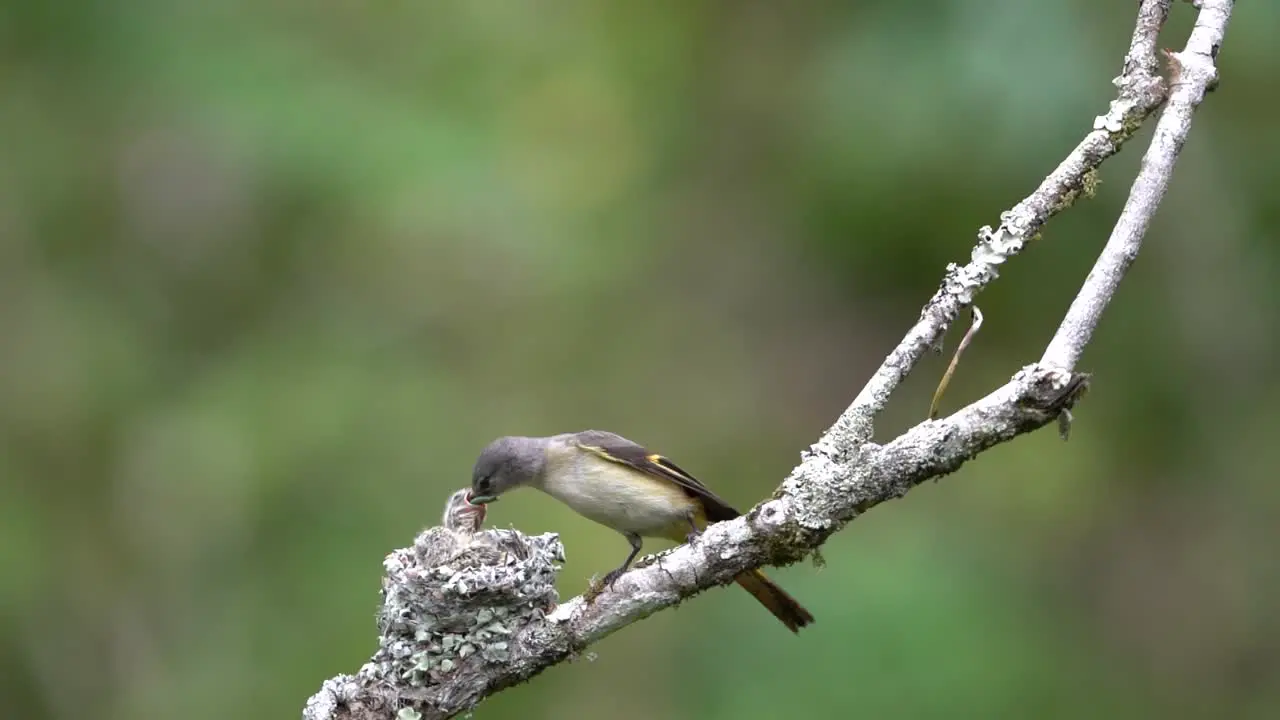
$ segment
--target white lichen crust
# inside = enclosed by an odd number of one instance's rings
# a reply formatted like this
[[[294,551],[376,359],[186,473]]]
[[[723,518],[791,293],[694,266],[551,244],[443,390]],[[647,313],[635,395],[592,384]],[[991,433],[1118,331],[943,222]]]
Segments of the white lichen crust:
[[[563,546],[555,534],[531,537],[504,530],[491,530],[468,536],[437,527],[422,532],[411,547],[394,551],[384,561],[383,605],[378,617],[380,648],[361,674],[397,684],[419,687],[440,683],[464,665],[508,660],[512,632],[541,619],[559,600],[554,584],[557,563],[564,561]]]
[[[312,720],[336,717],[387,717],[387,710],[408,710],[434,716],[433,709],[453,704],[451,688],[470,685],[467,675],[483,685],[483,678],[493,674],[493,664],[507,665],[519,632],[541,623],[558,602],[554,579],[564,558],[564,547],[555,533],[531,537],[512,530],[495,529],[469,534],[433,526],[419,534],[411,547],[395,550],[385,558],[381,608],[377,616],[380,648],[355,676],[340,676],[327,682],[309,702],[303,717]]]

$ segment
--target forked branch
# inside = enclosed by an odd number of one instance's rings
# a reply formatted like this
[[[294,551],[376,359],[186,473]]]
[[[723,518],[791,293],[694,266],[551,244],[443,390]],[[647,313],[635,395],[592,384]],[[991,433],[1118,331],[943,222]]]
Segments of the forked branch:
[[[1215,62],[1233,6],[1232,0],[1201,0],[1198,21],[1183,51],[1170,54],[1169,100],[1115,230],[1040,363],[1023,368],[1004,386],[947,417],[927,420],[881,446],[871,442],[875,420],[897,386],[998,273],[998,268],[1034,239],[1042,226],[1092,185],[1095,172],[1166,99],[1166,85],[1159,73],[1157,39],[1172,0],[1143,0],[1110,110],[1096,119],[1090,132],[1029,196],[1001,215],[999,226],[982,228],[968,264],[952,266],[914,325],[839,419],[808,452],[772,497],[739,518],[710,526],[696,542],[642,561],[589,604],[581,596],[554,607],[554,578],[563,549],[555,535],[528,537],[514,531],[489,530],[467,538],[439,527],[423,532],[411,547],[387,556],[378,652],[357,674],[332,677],[306,704],[304,720],[446,718],[473,707],[484,697],[524,681],[617,630],[752,568],[796,562],[817,550],[829,536],[868,509],[952,471],[990,447],[1056,421],[1064,426],[1089,379],[1073,369],[1130,263],[1162,197],[1196,108],[1217,82]]]

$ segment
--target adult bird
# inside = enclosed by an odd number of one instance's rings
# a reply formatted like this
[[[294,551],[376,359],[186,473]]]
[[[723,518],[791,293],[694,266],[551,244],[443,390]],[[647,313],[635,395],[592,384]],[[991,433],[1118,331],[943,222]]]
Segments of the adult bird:
[[[693,541],[705,525],[737,518],[741,514],[669,459],[619,435],[605,431],[591,430],[544,437],[505,436],[492,441],[480,454],[473,470],[471,503],[484,504],[517,487],[529,486],[544,491],[585,517],[621,533],[632,547],[623,564],[606,575],[602,584],[611,585],[630,565],[641,550],[644,537],[664,538],[678,542]],[[738,574],[735,580],[794,633],[815,620],[809,611],[757,569]]]

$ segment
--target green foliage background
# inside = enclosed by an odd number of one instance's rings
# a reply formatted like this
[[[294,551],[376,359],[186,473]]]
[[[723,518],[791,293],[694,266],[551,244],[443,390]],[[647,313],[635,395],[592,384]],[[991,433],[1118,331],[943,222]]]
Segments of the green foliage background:
[[[91,2],[2,0],[0,11],[0,693],[12,718],[293,718],[324,677],[357,669],[372,651],[381,557],[436,520],[448,492],[467,483],[474,455],[493,436],[607,427],[662,449],[744,509],[767,494],[850,399],[931,295],[947,262],[965,260],[976,231],[1036,185],[1105,109],[1130,32],[1134,2],[538,2]],[[595,660],[564,665],[479,707],[476,718],[875,718],[1276,717],[1280,707],[1277,323],[1280,276],[1277,3],[1241,3],[1220,59],[1223,83],[1202,109],[1146,248],[1084,359],[1096,381],[1066,446],[1049,430],[996,449],[948,478],[874,511],[828,543],[824,570],[802,565],[775,573],[819,618],[814,630],[792,638],[740,592],[713,591],[602,642]],[[1057,220],[980,300],[988,320],[946,399],[951,409],[978,397],[1038,356],[1107,236],[1150,128],[1102,171],[1100,193]],[[568,597],[624,556],[625,541],[530,492],[495,506],[490,522],[562,534],[570,554],[560,589]],[[879,431],[886,438],[922,419],[946,358],[936,357],[910,379]],[[1181,47],[1195,11],[1179,2],[1161,46]]]

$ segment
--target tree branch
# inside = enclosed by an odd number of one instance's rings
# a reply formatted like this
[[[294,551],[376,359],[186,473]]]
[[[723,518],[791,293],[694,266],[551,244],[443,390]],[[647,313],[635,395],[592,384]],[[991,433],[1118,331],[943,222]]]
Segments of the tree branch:
[[[968,265],[950,265],[938,291],[925,306],[918,321],[894,349],[852,403],[814,448],[837,457],[842,449],[853,448],[871,439],[875,417],[882,411],[893,391],[930,349],[938,346],[953,320],[974,301],[975,296],[998,276],[999,266],[1022,251],[1049,219],[1071,206],[1082,193],[1090,193],[1098,166],[1117,152],[1165,98],[1165,85],[1159,74],[1156,46],[1158,34],[1168,15],[1171,0],[1144,0],[1140,5],[1136,25],[1120,76],[1113,81],[1119,92],[1106,114],[1094,120],[1094,127],[1030,195],[1000,216],[1000,224],[993,230],[989,225],[981,228]]]
[[[624,627],[706,589],[729,582],[745,569],[798,562],[859,513],[952,471],[987,448],[1048,424],[1080,397],[1085,378],[1031,366],[989,396],[940,421],[926,421],[883,447],[865,445],[858,460],[836,465],[823,455],[809,453],[773,497],[735,520],[710,525],[696,542],[643,560],[590,603],[578,596],[544,614],[555,598],[554,577],[563,549],[554,533],[530,538],[511,530],[487,530],[467,539],[438,526],[421,533],[411,548],[396,551],[387,557],[378,652],[355,676],[339,676],[326,681],[304,710],[304,720],[371,720],[375,718],[446,718],[472,707],[488,695],[524,681]]]
[[[1166,191],[1178,156],[1189,134],[1193,114],[1204,98],[1217,85],[1218,73],[1215,62],[1233,6],[1232,0],[1203,0],[1201,11],[1183,52],[1165,52],[1169,61],[1172,89],[1125,205],[1104,249],[1043,355],[1041,363],[1069,370],[1077,364],[1099,321],[1103,310],[1111,300],[1128,269],[1136,259],[1149,224]]]
[[[420,534],[412,547],[388,555],[379,623],[379,650],[357,674],[328,679],[303,709],[304,720],[447,718],[470,708],[489,695],[526,680],[619,629],[705,589],[728,582],[745,570],[800,561],[856,516],[931,479],[946,475],[988,448],[1066,417],[1086,388],[1087,376],[1070,372],[1136,250],[1163,191],[1194,109],[1217,78],[1213,65],[1232,7],[1230,0],[1206,0],[1185,52],[1172,54],[1174,92],[1116,230],[1041,363],[1023,368],[1004,386],[946,418],[925,421],[885,445],[870,443],[874,420],[900,382],[930,348],[936,346],[955,317],[997,276],[998,266],[1021,251],[1043,224],[1090,188],[1093,173],[1166,98],[1155,55],[1156,41],[1171,0],[1144,0],[1118,85],[1119,95],[1088,135],[1031,195],[1002,215],[999,228],[983,227],[967,266],[952,265],[919,319],[848,408],[769,499],[735,520],[710,525],[697,541],[643,560],[590,603],[580,596],[554,608],[554,578],[564,550],[555,534],[531,537],[509,530],[489,530],[472,536],[434,527]]]

